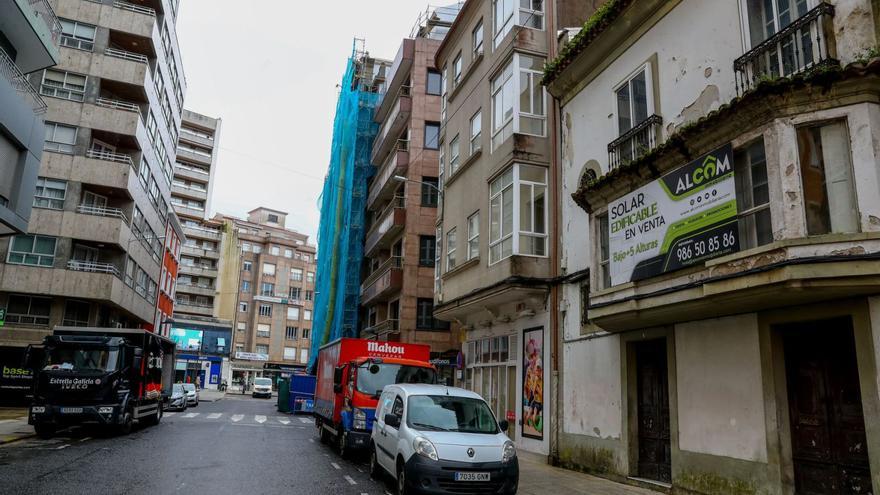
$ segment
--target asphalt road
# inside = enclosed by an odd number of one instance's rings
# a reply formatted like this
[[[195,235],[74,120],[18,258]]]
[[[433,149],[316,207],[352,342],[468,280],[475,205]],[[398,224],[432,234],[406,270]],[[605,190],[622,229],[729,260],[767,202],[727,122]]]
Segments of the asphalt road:
[[[343,460],[331,448],[320,443],[311,417],[288,415],[276,412],[275,401],[228,395],[223,400],[211,403],[205,402],[182,413],[167,413],[158,427],[137,428],[130,435],[122,437],[106,437],[87,430],[75,429],[60,433],[51,440],[27,439],[0,447],[0,494],[171,494],[175,493],[220,494],[299,494],[368,495],[394,493],[390,483],[378,483],[370,479],[365,459]]]

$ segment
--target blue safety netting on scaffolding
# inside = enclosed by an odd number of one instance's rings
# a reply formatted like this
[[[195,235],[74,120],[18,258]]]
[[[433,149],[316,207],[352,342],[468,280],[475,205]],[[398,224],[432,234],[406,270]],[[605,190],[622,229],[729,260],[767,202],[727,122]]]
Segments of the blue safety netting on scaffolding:
[[[364,216],[368,184],[374,169],[370,162],[373,141],[378,131],[378,125],[373,120],[374,111],[382,96],[364,75],[369,72],[364,67],[367,58],[355,48],[348,60],[337,103],[329,167],[320,202],[320,220],[318,236],[318,260],[315,303],[309,369],[313,370],[319,347],[341,337],[358,337],[358,310],[360,298],[360,275],[363,255]]]

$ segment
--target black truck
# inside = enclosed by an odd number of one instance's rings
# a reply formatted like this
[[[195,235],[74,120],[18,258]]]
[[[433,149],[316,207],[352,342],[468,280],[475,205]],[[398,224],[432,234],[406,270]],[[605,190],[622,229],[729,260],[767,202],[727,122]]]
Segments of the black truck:
[[[29,412],[29,422],[39,437],[50,438],[59,428],[83,424],[94,424],[110,428],[121,434],[129,433],[134,421],[151,425],[158,424],[162,417],[163,405],[171,395],[174,368],[175,344],[170,340],[145,330],[110,328],[56,327],[51,335],[46,337],[42,345],[28,348],[27,360],[35,373],[34,397]]]

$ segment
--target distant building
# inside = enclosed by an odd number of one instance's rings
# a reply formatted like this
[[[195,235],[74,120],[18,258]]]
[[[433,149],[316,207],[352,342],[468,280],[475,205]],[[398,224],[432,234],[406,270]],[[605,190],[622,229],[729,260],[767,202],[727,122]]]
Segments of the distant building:
[[[271,376],[305,369],[310,359],[315,291],[316,263],[316,247],[308,243],[308,236],[286,227],[287,212],[261,207],[250,211],[246,220],[225,216],[221,217],[238,236],[238,253],[227,252],[230,256],[223,261],[230,267],[237,266],[239,274],[235,308],[231,384],[251,379],[255,376]],[[228,274],[223,275],[227,281],[233,278]]]
[[[25,76],[55,65],[60,57],[58,45],[62,27],[51,6],[45,1],[5,1],[0,4],[0,237],[12,234],[21,234],[26,232],[34,197],[35,187],[40,166],[45,135],[43,121],[47,108],[45,103]]]
[[[162,241],[173,212],[170,208],[174,155],[186,86],[176,38],[176,0],[149,0],[136,5],[124,2],[67,0],[55,4],[61,27],[59,65],[31,75],[30,79],[48,105],[41,164],[27,233],[0,240],[0,308],[6,308],[6,323],[0,342],[23,345],[39,341],[55,326],[146,327],[154,326],[165,248]],[[0,22],[6,34],[10,25],[31,28],[27,20],[2,13]],[[49,11],[41,1],[16,1],[3,4],[37,6],[45,20]],[[28,51],[19,49],[22,60],[32,56]],[[46,57],[33,67],[51,65]],[[0,116],[11,107],[3,100]],[[16,186],[29,189],[35,186],[31,183]],[[38,34],[47,30],[35,24]]]

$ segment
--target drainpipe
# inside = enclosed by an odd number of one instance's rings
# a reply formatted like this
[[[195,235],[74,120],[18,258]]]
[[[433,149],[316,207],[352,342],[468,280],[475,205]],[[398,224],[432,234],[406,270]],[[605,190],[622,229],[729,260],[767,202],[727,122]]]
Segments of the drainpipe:
[[[555,283],[550,285],[550,299],[551,309],[550,313],[551,345],[551,401],[552,419],[550,434],[550,464],[558,464],[559,452],[558,444],[561,414],[559,361],[560,322],[559,313],[560,296],[559,289],[561,284]],[[560,252],[560,224],[559,217],[561,205],[560,187],[561,167],[559,160],[559,126],[559,106],[557,100],[551,97],[552,103],[552,111],[548,112],[549,126],[552,130],[551,159],[550,189],[553,207],[549,209],[551,213],[551,278],[555,279],[559,276]],[[556,1],[545,2],[547,9],[547,16],[548,60],[554,59],[558,53],[555,33],[556,23]]]

